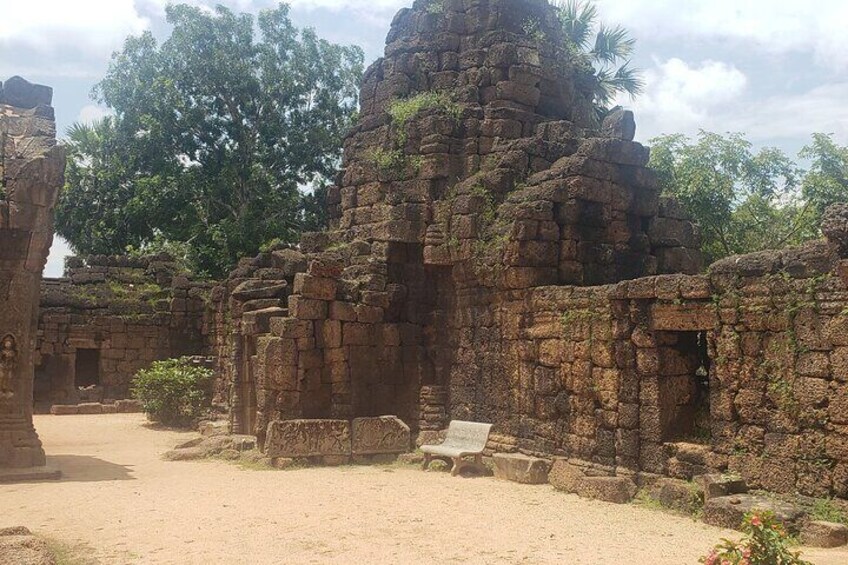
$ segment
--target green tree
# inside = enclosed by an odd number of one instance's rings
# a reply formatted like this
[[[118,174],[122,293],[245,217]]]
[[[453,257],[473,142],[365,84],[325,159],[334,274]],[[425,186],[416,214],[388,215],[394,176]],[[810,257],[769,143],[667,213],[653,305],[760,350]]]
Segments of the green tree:
[[[337,167],[344,134],[355,117],[363,57],[360,48],[338,46],[318,38],[312,29],[297,30],[288,18],[288,7],[283,4],[260,13],[256,22],[249,14],[236,14],[219,5],[213,13],[187,5],[168,6],[167,19],[174,30],[160,46],[150,32],[127,39],[122,50],[114,55],[105,79],[95,87],[94,97],[114,111],[114,117],[90,127],[76,125],[71,131],[68,185],[56,214],[58,230],[79,253],[119,253],[129,246],[142,249],[154,241],[190,242],[199,269],[219,277],[241,256],[255,254],[264,242],[274,239],[289,242],[296,240],[307,218],[314,229],[314,213],[304,210],[300,187],[321,186]]]
[[[552,3],[557,9],[564,34],[571,43],[574,51],[587,57],[594,68],[595,85],[594,102],[601,117],[608,111],[610,105],[618,94],[623,93],[636,96],[642,93],[645,85],[639,70],[633,68],[630,60],[636,41],[623,26],[610,27],[598,22],[598,11],[594,2],[587,0],[557,0]]]
[[[658,174],[663,193],[677,198],[700,226],[702,233],[702,250],[709,262],[730,255],[780,247],[816,237],[818,230],[817,217],[812,206],[801,192],[803,171],[779,149],[765,148],[755,153],[751,144],[740,134],[722,135],[701,131],[695,142],[683,135],[666,135],[652,140],[651,166]]]
[[[833,141],[833,136],[820,133],[812,135],[813,141],[801,150],[800,157],[811,162],[811,166],[802,183],[802,192],[804,197],[813,208],[818,219],[830,204],[848,201],[848,147],[840,147]]]

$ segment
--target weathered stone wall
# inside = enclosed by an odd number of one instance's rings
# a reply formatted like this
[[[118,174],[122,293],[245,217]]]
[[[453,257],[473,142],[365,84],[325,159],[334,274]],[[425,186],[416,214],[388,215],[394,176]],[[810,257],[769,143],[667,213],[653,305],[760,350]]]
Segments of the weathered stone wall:
[[[64,157],[62,149],[56,145],[51,88],[31,84],[19,77],[13,77],[0,86],[0,468],[38,467],[45,465],[45,456],[32,424],[33,358],[36,336],[39,284],[42,272],[53,239],[53,210],[59,190],[63,183]]]
[[[42,284],[41,309],[39,319],[35,377],[35,401],[39,409],[48,409],[53,404],[71,404],[129,398],[131,378],[138,370],[149,366],[152,361],[187,355],[201,355],[211,351],[214,338],[210,300],[212,283],[191,280],[167,255],[136,258],[117,256],[93,256],[84,258],[69,258],[64,279],[45,279]]]
[[[735,470],[756,486],[846,497],[846,414],[840,326],[845,323],[846,292],[839,250],[840,216],[833,217],[830,241],[794,250],[729,259],[700,276],[699,233],[674,200],[661,198],[646,148],[635,142],[633,114],[619,110],[597,124],[590,102],[591,74],[568,53],[551,8],[543,0],[421,0],[394,18],[385,56],[370,67],[363,81],[361,119],[345,143],[343,169],[328,198],[331,230],[303,236],[299,249],[269,252],[244,262],[215,294],[226,378],[219,391],[231,401],[235,431],[257,433],[262,444],[271,421],[396,414],[416,432],[432,435],[452,418],[494,422],[492,449],[568,457],[605,474],[653,473],[689,478],[707,470]]]

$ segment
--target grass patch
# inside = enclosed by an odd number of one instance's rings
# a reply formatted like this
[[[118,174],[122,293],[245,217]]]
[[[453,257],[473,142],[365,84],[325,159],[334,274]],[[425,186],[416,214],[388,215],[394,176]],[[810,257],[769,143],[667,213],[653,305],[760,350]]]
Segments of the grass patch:
[[[56,539],[44,536],[38,536],[46,543],[48,548],[55,555],[57,565],[98,565],[99,562],[90,556],[93,550],[89,545],[80,542],[75,544],[68,543]],[[132,556],[135,560],[138,556]]]
[[[833,499],[825,498],[814,500],[810,510],[810,519],[818,521],[824,521],[838,523],[848,526],[848,516],[844,510],[837,505]]]

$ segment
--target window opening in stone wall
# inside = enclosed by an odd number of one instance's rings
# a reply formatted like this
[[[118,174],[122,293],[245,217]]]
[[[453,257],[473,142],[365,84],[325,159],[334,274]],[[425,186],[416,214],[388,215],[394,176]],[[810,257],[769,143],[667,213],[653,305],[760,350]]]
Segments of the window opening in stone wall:
[[[706,332],[660,332],[658,339],[660,359],[660,405],[663,430],[663,440],[668,441],[682,441],[694,443],[710,443],[710,403],[709,376],[711,364],[708,354]]]
[[[100,351],[96,349],[77,349],[76,353],[75,370],[75,384],[77,388],[88,387],[94,385],[100,385]]]

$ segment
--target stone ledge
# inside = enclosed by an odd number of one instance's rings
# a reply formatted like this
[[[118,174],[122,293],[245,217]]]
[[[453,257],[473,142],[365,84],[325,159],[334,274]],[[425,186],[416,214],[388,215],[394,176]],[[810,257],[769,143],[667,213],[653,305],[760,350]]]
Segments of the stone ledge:
[[[494,469],[494,476],[499,479],[507,480],[525,484],[546,484],[548,481],[549,462],[544,459],[532,457],[518,453],[497,453],[493,455]]]
[[[809,521],[802,526],[801,530],[800,539],[803,544],[812,547],[830,548],[848,545],[848,528],[844,524],[822,521]]]
[[[788,532],[792,534],[798,534],[800,527],[800,522],[805,516],[804,510],[793,504],[782,502],[762,495],[741,494],[737,495],[716,497],[706,502],[704,509],[704,522],[711,525],[731,529],[739,530],[741,526],[746,513],[756,510],[772,512],[778,522],[782,523]]]
[[[548,481],[558,490],[576,494],[581,497],[620,504],[631,502],[637,491],[637,486],[630,478],[621,476],[588,476],[578,467],[561,458],[555,459],[548,476]]]

